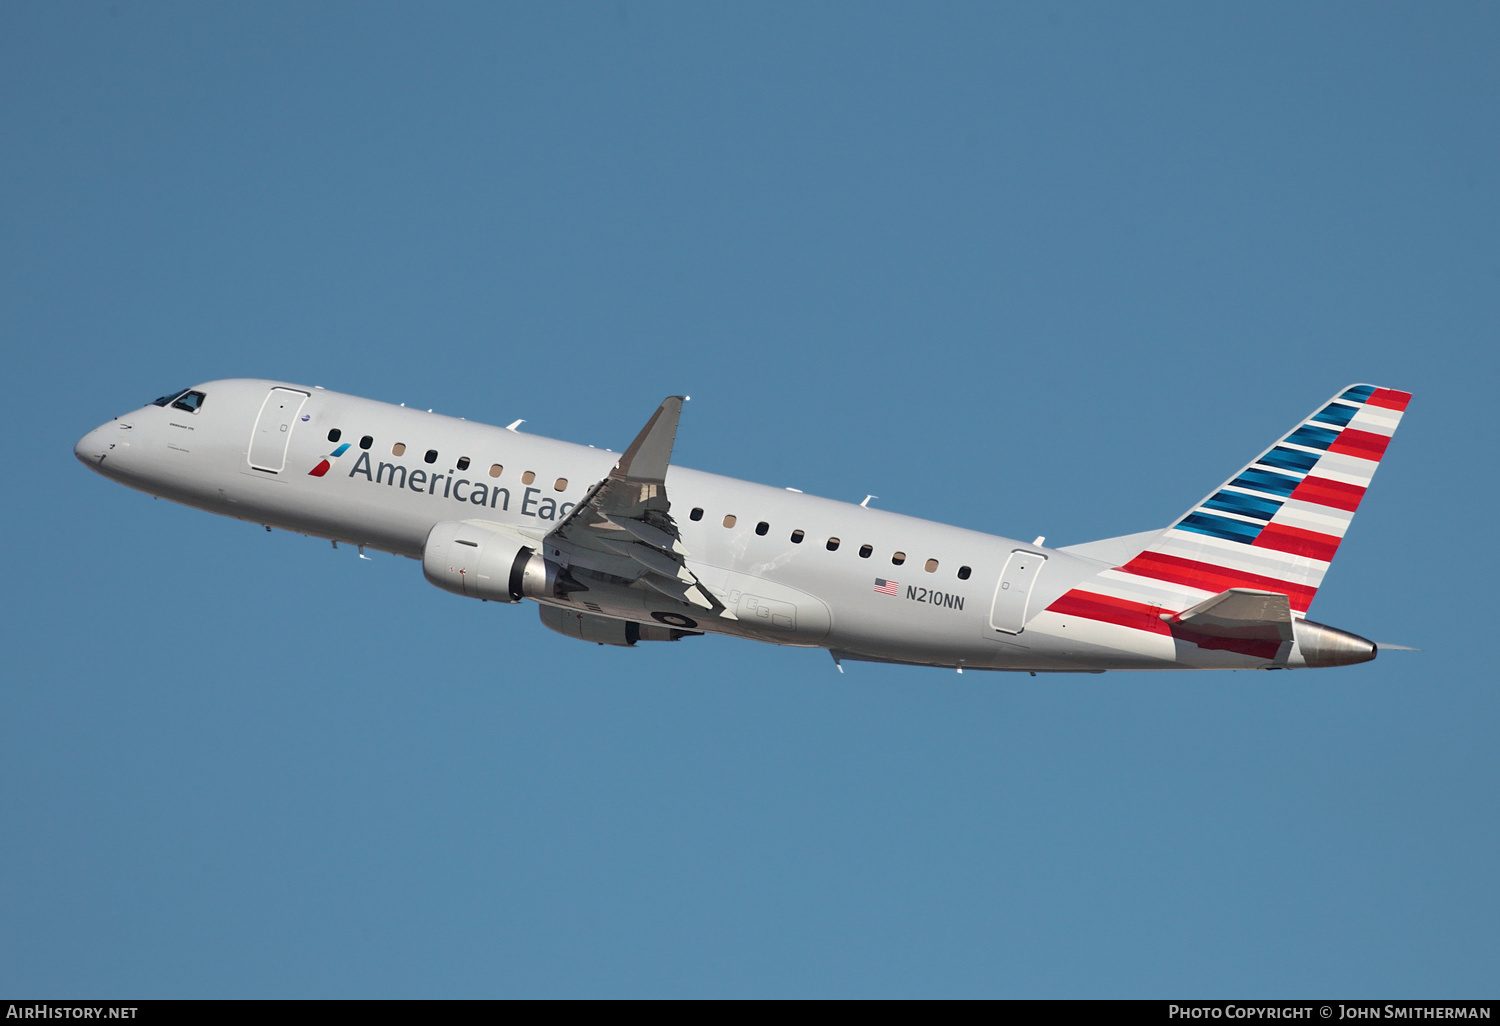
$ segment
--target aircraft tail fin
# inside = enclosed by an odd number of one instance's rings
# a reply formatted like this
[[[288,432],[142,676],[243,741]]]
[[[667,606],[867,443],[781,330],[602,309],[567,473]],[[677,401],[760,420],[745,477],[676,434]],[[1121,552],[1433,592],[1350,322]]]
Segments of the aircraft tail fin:
[[[1110,574],[1123,574],[1164,606],[1180,609],[1232,588],[1286,594],[1293,612],[1305,614],[1411,398],[1410,393],[1358,383],[1339,392],[1207,497],[1186,512],[1142,550]]]

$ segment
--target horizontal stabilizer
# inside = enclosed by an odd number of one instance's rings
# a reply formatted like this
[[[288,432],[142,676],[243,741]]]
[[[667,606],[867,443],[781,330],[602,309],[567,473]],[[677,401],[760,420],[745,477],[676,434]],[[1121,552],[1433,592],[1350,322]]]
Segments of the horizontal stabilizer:
[[[1195,633],[1211,637],[1282,642],[1290,642],[1294,636],[1289,602],[1285,594],[1236,588],[1231,588],[1174,615],[1162,617],[1171,625],[1180,625]]]

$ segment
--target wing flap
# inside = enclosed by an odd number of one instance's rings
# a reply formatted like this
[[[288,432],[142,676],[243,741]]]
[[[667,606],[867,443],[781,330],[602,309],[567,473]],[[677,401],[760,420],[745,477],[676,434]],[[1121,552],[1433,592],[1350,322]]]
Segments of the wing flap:
[[[665,399],[606,477],[591,488],[573,510],[546,537],[547,552],[571,572],[593,572],[637,588],[645,588],[677,603],[733,619],[726,607],[685,565],[686,550],[671,511],[665,482],[684,397],[676,396]]]

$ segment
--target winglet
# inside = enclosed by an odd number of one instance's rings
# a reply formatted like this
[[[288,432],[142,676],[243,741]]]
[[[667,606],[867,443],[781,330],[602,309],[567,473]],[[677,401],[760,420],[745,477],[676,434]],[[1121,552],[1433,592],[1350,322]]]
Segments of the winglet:
[[[616,465],[610,476],[617,479],[646,483],[664,483],[685,396],[673,396],[666,399],[643,428]]]

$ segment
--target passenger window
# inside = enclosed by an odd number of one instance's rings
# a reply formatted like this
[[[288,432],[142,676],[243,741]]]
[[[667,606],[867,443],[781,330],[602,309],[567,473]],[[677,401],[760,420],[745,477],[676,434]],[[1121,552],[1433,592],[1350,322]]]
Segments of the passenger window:
[[[529,471],[524,472],[521,479],[523,484],[529,485],[535,482],[535,476],[534,472],[527,470]]]
[[[873,552],[873,547],[868,544],[861,546],[858,553],[861,558],[869,558]]]
[[[769,526],[768,522],[759,522],[755,529],[755,533],[759,536],[765,536],[769,530]]]
[[[723,520],[723,526],[726,528],[731,528],[735,526],[737,519],[735,515],[732,514],[724,516]]]
[[[498,478],[503,473],[503,466],[497,463],[492,465],[489,469],[489,476],[492,478]]]
[[[792,531],[790,537],[790,541],[795,544],[800,544],[804,538],[804,533],[801,529]]]
[[[391,451],[393,456],[401,456],[404,454],[406,447],[403,443],[397,442],[392,447]]]
[[[924,566],[925,572],[932,573],[938,569],[939,563],[937,559],[928,559]]]
[[[840,544],[840,539],[836,537],[830,537],[826,543],[827,550],[834,551],[838,549]]]
[[[957,576],[959,580],[966,580],[970,578],[972,572],[970,566],[961,566],[958,571]]]
[[[695,521],[701,521],[704,514],[703,508],[693,508],[690,513],[690,520]]]
[[[363,450],[369,450],[373,444],[373,437],[367,435],[362,437],[359,443],[359,447]]]
[[[205,397],[203,393],[194,391],[188,391],[171,404],[173,408],[195,413],[199,410]]]
[[[465,456],[459,458],[456,465],[456,469],[460,471],[467,471],[471,462],[469,457]]]
[[[341,436],[341,429],[335,428],[329,431],[327,436],[328,442],[338,442]]]
[[[898,551],[893,553],[892,560],[893,565],[901,565],[905,562],[906,556],[905,552]]]
[[[428,450],[424,456],[424,461],[428,464],[433,464],[437,461],[438,454],[437,450]]]
[[[558,478],[554,484],[554,489],[559,492],[562,492],[566,490],[569,481],[565,478]]]

